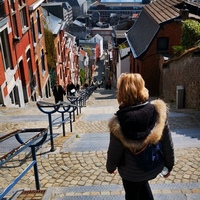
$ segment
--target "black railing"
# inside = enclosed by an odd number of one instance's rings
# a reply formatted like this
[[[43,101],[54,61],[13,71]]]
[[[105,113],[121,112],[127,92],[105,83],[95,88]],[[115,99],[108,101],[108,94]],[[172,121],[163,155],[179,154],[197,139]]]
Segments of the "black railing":
[[[1,137],[0,138],[0,144],[6,146],[8,145],[8,143],[4,144],[2,143],[11,139],[12,138],[14,138],[18,141],[19,145],[17,145],[14,149],[14,144],[12,150],[6,153],[2,156],[0,158],[0,168],[6,163],[11,161],[11,159],[19,154],[29,147],[31,148],[32,160],[32,161],[10,184],[4,189],[2,193],[0,193],[0,199],[2,199],[22,178],[33,166],[34,170],[34,174],[36,187],[37,190],[40,190],[40,185],[39,180],[37,163],[36,156],[36,148],[44,143],[47,137],[48,130],[45,128],[37,128],[33,129],[23,129],[12,132]],[[33,136],[31,138],[31,136],[26,140],[23,139],[23,135],[27,133]],[[11,140],[13,140],[14,143],[14,139]]]
[[[38,101],[36,104],[39,110],[44,113],[48,115],[49,127],[50,137],[51,147],[50,151],[52,152],[55,151],[54,144],[53,130],[53,126],[58,125],[58,126],[62,125],[63,131],[63,136],[65,136],[65,123],[68,122],[70,123],[70,130],[72,133],[72,118],[71,113],[75,113],[74,112],[77,108],[77,106],[75,105],[64,102],[60,102],[56,104],[50,103],[51,102]],[[57,112],[61,114],[61,116],[57,117],[54,119],[52,119],[52,115]],[[68,116],[65,116],[66,113],[68,113]]]

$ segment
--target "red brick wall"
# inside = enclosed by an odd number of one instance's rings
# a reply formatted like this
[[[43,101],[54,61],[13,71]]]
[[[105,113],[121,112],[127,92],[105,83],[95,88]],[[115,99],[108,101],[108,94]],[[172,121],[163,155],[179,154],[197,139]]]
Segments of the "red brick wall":
[[[27,0],[27,4],[30,5],[36,2],[36,0]]]
[[[144,55],[141,56],[136,63],[139,65],[139,70],[144,79],[146,83],[146,86],[149,90],[150,96],[158,96],[159,94],[160,80],[160,54],[163,52],[158,52],[157,49],[157,38],[164,37],[168,37],[169,39],[169,47],[168,52],[165,52],[170,55],[173,54],[172,46],[176,45],[180,45],[181,29],[181,23],[179,22],[171,22],[167,24],[165,24],[162,26],[147,50]]]
[[[4,68],[2,55],[0,50],[0,75],[1,73],[0,80],[0,85],[2,85],[5,80]]]
[[[96,61],[100,59],[100,49],[99,44],[96,44]]]
[[[172,102],[176,102],[176,87],[180,85],[184,87],[184,106],[185,108],[196,109],[200,109],[200,59],[200,55],[192,56],[192,52],[188,52],[188,53],[173,61],[168,62],[168,65],[164,68],[163,69],[163,97],[165,101]]]
[[[30,18],[33,17],[34,21],[34,27],[36,35],[36,40],[37,44],[34,49],[35,55],[35,63],[37,59],[38,60],[38,64],[39,66],[37,70],[39,70],[39,72],[36,72],[40,75],[37,78],[40,83],[41,89],[39,86],[38,89],[37,93],[43,97],[45,97],[46,93],[45,87],[47,84],[49,76],[48,68],[47,63],[47,59],[45,55],[44,58],[45,72],[42,71],[42,66],[40,54],[43,49],[44,54],[46,52],[46,48],[44,34],[44,29],[42,23],[43,23],[42,14],[42,10],[40,6],[32,13],[31,12]],[[36,15],[37,11],[39,11],[41,27],[42,37],[40,38],[39,39],[38,30]],[[36,1],[37,0],[33,1],[36,2]]]
[[[156,40],[159,36],[160,37],[169,37],[169,52],[167,53],[172,54],[173,54],[173,51],[172,46],[179,45],[180,45],[181,41],[181,36],[182,32],[181,28],[182,24],[181,22],[170,22],[172,23],[167,24],[162,27],[157,35],[157,36]],[[154,44],[154,45],[158,45],[156,44],[158,43]],[[156,48],[156,46],[153,47]],[[156,41],[155,39],[155,43]]]

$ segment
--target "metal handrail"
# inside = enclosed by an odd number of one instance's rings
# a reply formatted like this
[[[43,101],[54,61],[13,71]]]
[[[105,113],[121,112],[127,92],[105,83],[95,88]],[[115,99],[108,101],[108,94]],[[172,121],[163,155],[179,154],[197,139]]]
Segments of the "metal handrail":
[[[63,136],[65,136],[65,122],[69,121],[70,123],[70,130],[72,133],[72,112],[73,114],[73,121],[75,121],[75,110],[77,110],[77,116],[78,114],[78,107],[80,111],[81,114],[81,107],[86,106],[86,101],[93,92],[97,87],[98,86],[91,86],[84,90],[77,92],[77,96],[67,96],[67,98],[69,102],[61,101],[55,104],[53,103],[41,101],[38,101],[36,104],[39,110],[44,113],[49,115],[48,116],[49,126],[48,126],[50,134],[51,149],[50,150],[51,152],[55,151],[54,145],[53,130],[53,126],[56,125],[62,125],[63,129]],[[62,116],[55,118],[57,119],[52,120],[52,114],[57,112],[62,114],[60,115]],[[68,115],[70,116],[66,118],[64,115],[66,113],[70,114]],[[62,118],[61,119],[61,120],[58,119]]]
[[[38,173],[37,162],[36,158],[35,147],[39,147],[38,146],[43,144],[47,137],[47,133],[48,129],[46,128],[38,128],[36,129],[25,129],[17,130],[1,137],[0,138],[0,143],[11,138],[11,137],[15,137],[17,141],[21,144],[17,147],[12,149],[11,151],[0,157],[0,167],[9,161],[14,157],[16,156],[24,150],[29,147],[31,148],[32,157],[32,161],[28,166],[22,173],[20,173],[18,177],[14,179],[14,181],[9,184],[0,195],[0,199],[1,199],[11,190],[32,167],[34,167],[34,172],[36,188],[38,191],[40,188],[40,186]],[[31,138],[26,141],[23,141],[19,134],[27,133],[28,132],[40,132]]]
[[[66,121],[70,121],[70,129],[72,133],[71,111],[72,112],[74,112],[75,109],[77,109],[77,106],[73,104],[70,104],[66,102],[61,102],[61,101],[56,104],[51,103],[42,101],[38,101],[36,104],[39,110],[44,113],[49,115],[48,116],[49,126],[48,126],[50,134],[51,149],[50,150],[51,152],[55,151],[54,145],[53,132],[53,125],[62,124],[63,126],[63,136],[65,136],[65,129],[64,125]],[[52,114],[57,112],[60,113],[61,113],[61,117],[56,118],[57,119],[52,120]],[[65,118],[64,116],[64,113],[69,113],[69,117]],[[72,111],[69,109],[72,108]],[[60,119],[61,118],[61,120],[57,120]]]

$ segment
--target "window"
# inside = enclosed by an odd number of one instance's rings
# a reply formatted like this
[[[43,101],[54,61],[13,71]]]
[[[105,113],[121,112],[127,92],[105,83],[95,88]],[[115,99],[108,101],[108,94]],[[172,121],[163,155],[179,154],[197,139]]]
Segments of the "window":
[[[3,60],[4,66],[5,71],[10,68],[12,68],[11,55],[10,51],[10,47],[8,38],[8,34],[7,29],[5,29],[1,32],[0,33],[0,50],[2,53]]]
[[[36,14],[37,23],[38,31],[38,35],[42,34],[41,29],[40,16],[40,14],[38,10]]]
[[[23,7],[20,11],[20,13],[21,23],[23,32],[26,30],[23,30],[25,28],[28,26],[26,12],[26,7]]]
[[[33,76],[32,64],[31,59],[31,55],[30,48],[26,53],[26,58],[28,65],[29,78],[31,90],[31,92],[33,92],[36,85],[36,80],[34,74]]]
[[[15,11],[15,7],[14,0],[10,0],[10,6],[13,13]]]
[[[26,53],[26,58],[28,66],[29,76],[30,82],[32,80],[33,74],[31,60],[31,55],[30,48]]]
[[[44,55],[44,51],[42,49],[40,53],[41,61],[42,69],[42,73],[46,72],[45,71],[45,62],[44,58],[45,60]]]
[[[18,5],[21,6],[22,6],[22,0],[18,0]]]
[[[157,41],[157,50],[160,51],[164,51],[168,50],[169,38],[165,37],[161,37],[163,38],[158,38]]]
[[[15,37],[18,37],[19,36],[18,32],[17,25],[16,15],[14,15],[16,14],[12,15],[13,25],[13,30]]]
[[[33,42],[36,43],[36,38],[34,24],[34,18],[32,16],[30,23],[31,23],[31,27],[33,38]]]

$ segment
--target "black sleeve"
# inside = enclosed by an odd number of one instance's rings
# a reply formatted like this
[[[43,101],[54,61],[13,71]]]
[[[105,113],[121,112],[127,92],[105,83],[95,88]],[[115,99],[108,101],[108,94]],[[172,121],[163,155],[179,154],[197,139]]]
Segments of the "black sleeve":
[[[106,166],[107,170],[109,173],[113,173],[116,169],[120,162],[121,161],[124,150],[124,148],[119,140],[111,134],[110,135],[110,141],[107,153],[107,161]]]
[[[171,171],[174,165],[175,160],[174,157],[174,147],[171,134],[171,131],[170,131],[168,123],[167,122],[163,131],[162,144],[162,149],[164,156],[164,164],[169,170],[170,171]]]

